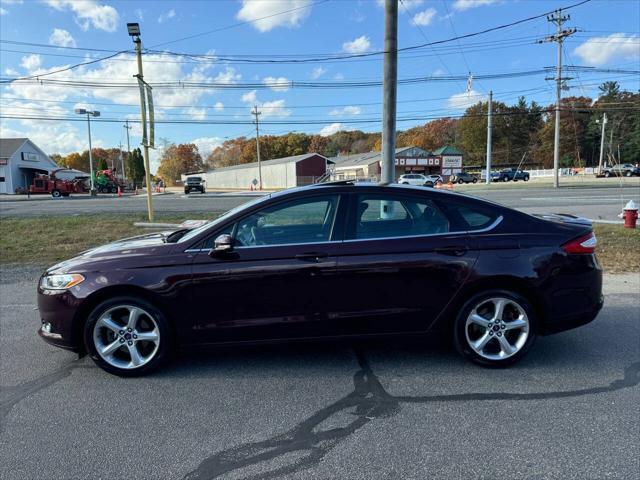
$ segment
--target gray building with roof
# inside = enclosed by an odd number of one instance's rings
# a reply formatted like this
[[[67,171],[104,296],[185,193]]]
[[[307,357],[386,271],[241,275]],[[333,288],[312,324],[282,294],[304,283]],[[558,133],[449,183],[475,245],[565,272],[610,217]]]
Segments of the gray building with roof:
[[[326,178],[328,164],[333,163],[322,155],[314,153],[280,158],[260,162],[260,168],[257,162],[237,165],[214,169],[203,173],[195,173],[182,176],[183,181],[190,177],[202,177],[206,182],[206,187],[213,189],[240,189],[247,190],[259,187],[260,170],[262,178],[262,188],[267,189],[283,189],[315,183]]]
[[[35,174],[47,174],[58,167],[56,163],[43,151],[28,138],[0,138],[0,194],[14,194],[17,188],[27,188],[31,184]]]

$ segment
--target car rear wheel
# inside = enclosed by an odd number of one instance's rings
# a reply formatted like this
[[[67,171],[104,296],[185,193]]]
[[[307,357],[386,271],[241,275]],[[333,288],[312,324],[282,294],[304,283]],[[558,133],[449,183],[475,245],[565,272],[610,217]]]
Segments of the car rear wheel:
[[[158,368],[167,357],[170,351],[169,325],[162,313],[144,300],[133,297],[116,297],[100,304],[94,309],[85,325],[84,334],[85,345],[94,362],[101,368],[110,373],[125,377],[144,375]]]
[[[605,177],[608,178],[612,175],[611,174],[609,171],[606,171],[604,174]]]
[[[625,174],[626,177],[630,177],[632,176],[632,172],[631,171],[627,171]]]
[[[514,363],[524,356],[531,347],[536,338],[536,318],[534,310],[525,298],[513,292],[493,290],[473,296],[463,307],[455,321],[454,339],[457,350],[466,358],[480,365],[490,367],[504,367]]]
[[[476,184],[477,182],[477,178],[474,178],[472,181],[473,184]]]
[[[503,179],[503,182],[508,182],[509,180],[509,178],[505,176]]]

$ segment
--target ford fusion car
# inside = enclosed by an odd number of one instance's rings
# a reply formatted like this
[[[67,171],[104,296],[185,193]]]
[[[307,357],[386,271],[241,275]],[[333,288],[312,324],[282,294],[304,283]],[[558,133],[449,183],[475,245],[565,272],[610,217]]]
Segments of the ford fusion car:
[[[105,371],[124,376],[147,374],[161,365],[175,349],[206,345],[420,334],[449,332],[459,353],[482,366],[507,366],[523,357],[538,336],[562,331],[591,322],[603,306],[601,269],[594,253],[596,242],[590,223],[567,215],[531,216],[490,202],[450,192],[400,185],[385,186],[339,182],[293,189],[261,197],[195,229],[145,235],[94,248],[46,270],[38,284],[38,305],[41,318],[40,337],[54,345],[89,355]]]

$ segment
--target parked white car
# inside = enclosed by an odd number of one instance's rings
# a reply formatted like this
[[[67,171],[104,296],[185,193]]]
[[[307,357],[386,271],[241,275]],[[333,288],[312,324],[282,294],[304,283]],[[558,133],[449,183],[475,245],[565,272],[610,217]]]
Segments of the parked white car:
[[[439,175],[408,174],[403,174],[398,179],[398,183],[403,184],[415,185],[424,186],[434,186],[438,181],[442,181],[442,177]]]

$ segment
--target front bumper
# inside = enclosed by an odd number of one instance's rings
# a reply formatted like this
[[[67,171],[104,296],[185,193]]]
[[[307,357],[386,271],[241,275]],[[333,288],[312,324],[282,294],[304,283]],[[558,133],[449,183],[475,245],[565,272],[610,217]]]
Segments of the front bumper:
[[[70,291],[49,291],[38,288],[37,302],[38,306],[37,312],[41,324],[38,330],[38,334],[44,341],[58,347],[77,352],[80,350],[81,344],[80,338],[74,324],[76,313],[80,305],[80,300],[73,295]]]

